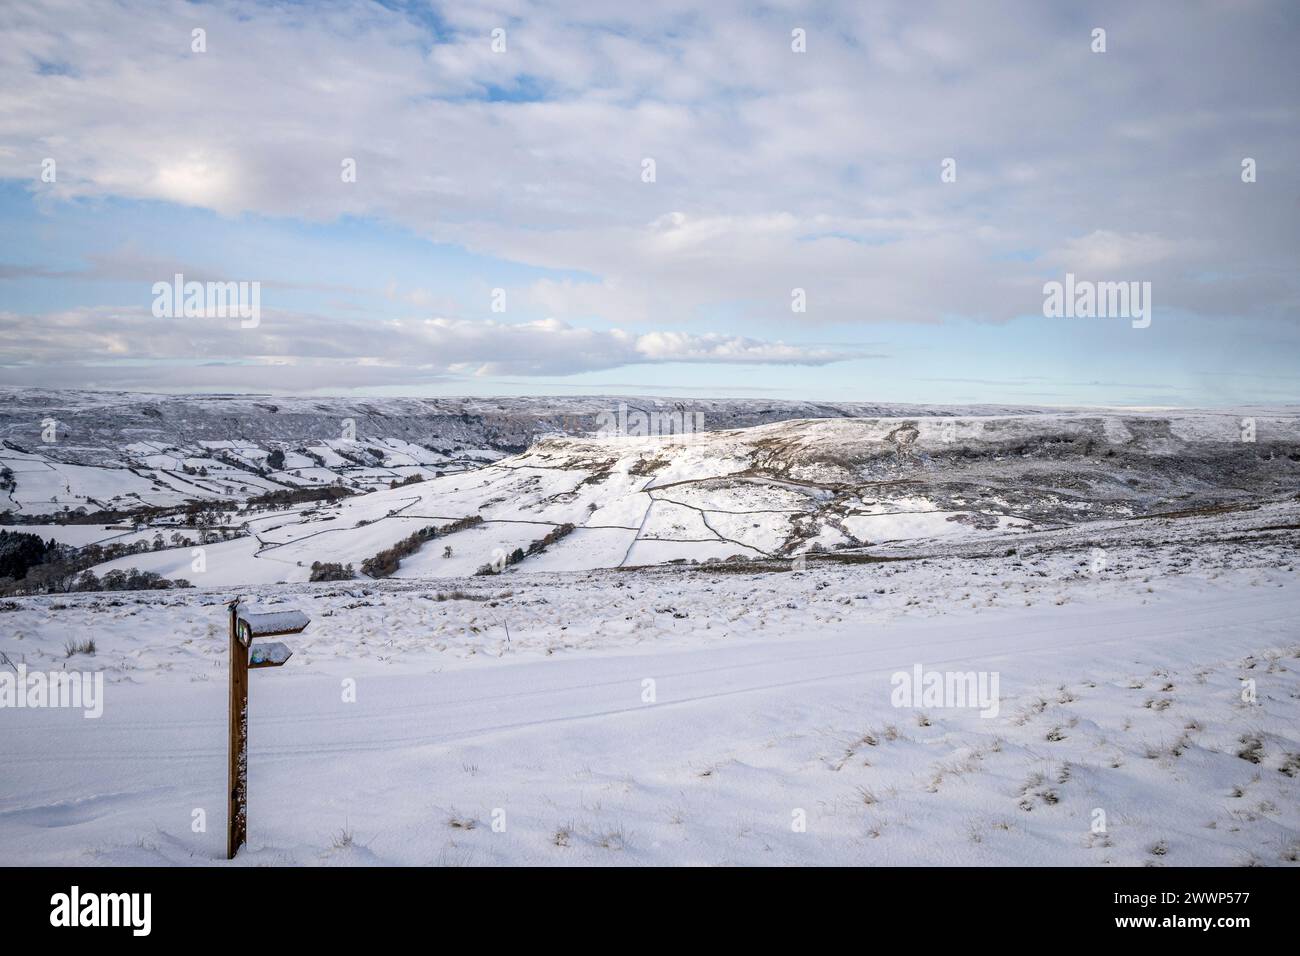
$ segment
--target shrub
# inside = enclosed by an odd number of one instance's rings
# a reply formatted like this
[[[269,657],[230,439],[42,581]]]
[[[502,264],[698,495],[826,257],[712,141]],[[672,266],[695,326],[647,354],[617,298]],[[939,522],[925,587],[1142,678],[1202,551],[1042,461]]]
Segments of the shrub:
[[[355,578],[355,573],[352,563],[345,565],[335,562],[322,562],[316,561],[311,566],[309,581],[314,582],[321,582],[351,580]]]
[[[73,640],[69,640],[65,642],[65,657],[69,658],[75,655],[81,654],[92,655],[96,654],[96,644],[94,639],[92,638],[80,642]]]

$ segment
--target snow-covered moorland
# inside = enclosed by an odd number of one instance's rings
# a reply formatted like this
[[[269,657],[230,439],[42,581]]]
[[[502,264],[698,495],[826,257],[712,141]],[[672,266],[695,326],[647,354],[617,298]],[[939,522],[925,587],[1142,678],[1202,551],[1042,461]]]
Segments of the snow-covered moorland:
[[[0,853],[5,864],[224,864],[226,653],[224,602],[236,593],[269,609],[304,608],[313,618],[285,668],[252,674],[249,844],[235,864],[607,864],[744,863],[1134,865],[1295,864],[1300,850],[1300,592],[1295,547],[1300,508],[1292,497],[1266,503],[1039,529],[986,528],[981,535],[900,540],[869,557],[861,550],[759,564],[525,573],[433,581],[393,580],[17,598],[0,610],[0,651],[30,669],[102,670],[106,677],[102,718],[67,709],[0,710]],[[923,670],[997,675],[996,716],[973,707],[899,706],[895,674]],[[94,637],[93,657],[67,646]]]
[[[193,501],[239,503],[256,496],[341,483],[356,491],[389,487],[392,482],[461,472],[524,450],[540,437],[590,433],[617,415],[704,423],[708,430],[730,429],[792,419],[904,415],[908,416],[1038,414],[1041,410],[1016,406],[982,406],[972,409],[912,405],[720,399],[671,402],[651,398],[565,397],[473,398],[301,398],[248,395],[169,395],[58,389],[0,387],[0,508],[25,520],[81,511],[90,513],[179,508]]]
[[[1028,533],[1105,520],[1121,521],[1169,512],[1269,502],[1300,488],[1300,418],[1275,410],[1250,418],[1254,432],[1245,442],[1239,413],[1039,413],[1033,415],[795,420],[747,428],[651,439],[634,436],[555,437],[539,441],[526,451],[473,470],[287,511],[226,513],[220,523],[234,538],[206,545],[199,571],[190,544],[116,558],[95,568],[98,574],[133,568],[200,584],[227,586],[308,581],[316,561],[361,565],[418,532],[430,535],[385,569],[395,577],[417,580],[466,576],[486,567],[526,572],[576,571],[685,562],[786,559],[797,554],[877,549],[908,541],[974,542],[1009,532]]]

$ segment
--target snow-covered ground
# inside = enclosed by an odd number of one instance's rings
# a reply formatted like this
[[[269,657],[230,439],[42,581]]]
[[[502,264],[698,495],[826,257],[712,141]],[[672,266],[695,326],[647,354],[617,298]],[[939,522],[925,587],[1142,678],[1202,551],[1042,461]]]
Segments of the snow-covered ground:
[[[1013,410],[790,420],[674,438],[554,435],[508,457],[503,449],[559,413],[567,430],[575,407],[227,403],[212,397],[177,408],[141,398],[126,446],[107,409],[79,403],[70,417],[111,451],[98,466],[89,451],[2,449],[7,508],[23,519],[81,501],[94,509],[226,497],[204,529],[162,512],[108,526],[15,525],[74,545],[160,542],[94,569],[136,568],[194,582],[190,590],[61,594],[0,600],[0,689],[19,670],[102,676],[103,716],[87,719],[80,710],[0,707],[0,864],[224,864],[227,644],[224,602],[237,595],[268,610],[304,609],[313,619],[284,668],[252,673],[249,844],[235,864],[890,863],[1150,865],[1295,863],[1300,855],[1300,496],[1300,421],[1293,408],[1218,412]],[[334,502],[235,506],[295,472],[327,482],[344,473],[372,491]],[[307,584],[313,562],[360,563],[431,527],[390,578]],[[988,692],[981,700],[899,698],[899,677],[921,672]],[[356,441],[331,437],[329,421],[347,412],[381,431]],[[226,435],[229,409],[244,411],[258,440]],[[289,471],[255,475],[274,449]],[[714,411],[742,419],[769,411],[719,405]],[[419,471],[426,480],[390,489],[392,479]]]
[[[1300,851],[1300,584],[1296,571],[1296,503],[1255,510],[1114,523],[1097,532],[994,529],[981,538],[928,540],[892,561],[810,560],[806,570],[755,571],[739,566],[521,574],[482,578],[246,587],[239,593],[269,609],[304,608],[313,618],[286,667],[252,673],[249,845],[234,864],[600,864],[739,863],[1127,865],[1294,864]],[[102,718],[56,709],[0,709],[0,864],[223,864],[226,709],[225,589],[19,598],[0,609],[0,651],[30,669],[102,670],[107,680]],[[972,708],[895,706],[893,675],[915,667],[998,676],[996,717]],[[67,656],[65,642],[95,637],[96,654]]]
[[[539,437],[590,433],[614,415],[686,418],[711,431],[793,419],[897,415],[1035,415],[1042,410],[1021,406],[938,406],[727,399],[673,402],[652,398],[569,397],[433,398],[302,398],[249,395],[173,395],[57,389],[0,387],[0,466],[12,475],[0,477],[0,508],[30,519],[67,512],[181,507],[192,500],[235,503],[268,493],[342,482],[354,491],[386,488],[395,480],[467,471],[524,449]],[[283,453],[283,465],[270,466],[272,451]]]
[[[539,441],[529,451],[478,468],[320,505],[273,527],[241,516],[248,537],[208,547],[199,572],[189,545],[118,558],[94,568],[97,574],[132,568],[214,586],[307,582],[315,561],[360,564],[415,532],[473,518],[483,523],[442,533],[402,560],[395,576],[409,580],[466,576],[518,550],[525,553],[512,570],[549,572],[742,559],[774,559],[822,549],[877,549],[901,541],[968,542],[1071,525],[1227,504],[1245,506],[1291,494],[1300,482],[1300,416],[1281,410],[1255,418],[1250,442],[1243,440],[1242,419],[1234,413],[1062,413],[1010,416],[803,420],[673,438],[617,437],[556,438]],[[566,524],[578,530],[542,548],[542,540]]]

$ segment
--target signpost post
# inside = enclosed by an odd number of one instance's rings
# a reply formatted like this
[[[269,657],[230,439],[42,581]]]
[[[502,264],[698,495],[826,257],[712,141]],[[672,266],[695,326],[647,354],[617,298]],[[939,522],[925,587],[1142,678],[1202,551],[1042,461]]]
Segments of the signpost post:
[[[229,603],[230,682],[229,687],[229,743],[227,841],[227,858],[232,860],[246,840],[247,824],[248,673],[251,668],[276,667],[284,664],[293,653],[285,644],[277,642],[252,643],[254,638],[299,633],[309,625],[310,617],[298,610],[261,613],[251,613],[240,609],[239,597]]]

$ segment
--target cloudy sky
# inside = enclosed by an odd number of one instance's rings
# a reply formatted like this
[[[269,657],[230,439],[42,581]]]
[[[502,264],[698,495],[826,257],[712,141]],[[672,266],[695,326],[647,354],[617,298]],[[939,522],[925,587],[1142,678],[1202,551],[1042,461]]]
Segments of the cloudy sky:
[[[644,394],[912,401],[1162,405],[1300,401],[1300,11],[1296,2],[937,3],[414,2],[192,3],[145,0],[3,0],[0,24],[0,383],[176,390],[402,394]],[[1151,282],[1152,319],[1043,317],[1043,285],[1069,273],[1082,280]],[[260,324],[243,329],[238,318],[155,316],[153,285],[179,273],[192,282],[260,282]]]

